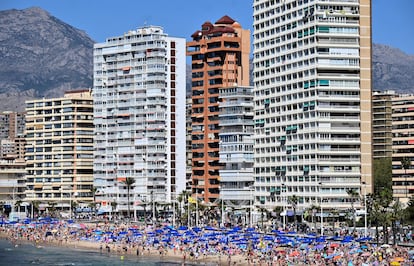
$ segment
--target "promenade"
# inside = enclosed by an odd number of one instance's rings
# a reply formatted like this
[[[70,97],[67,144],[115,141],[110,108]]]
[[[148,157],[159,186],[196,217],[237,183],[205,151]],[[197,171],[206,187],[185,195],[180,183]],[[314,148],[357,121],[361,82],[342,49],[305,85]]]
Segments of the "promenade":
[[[375,245],[369,237],[356,238],[349,235],[334,237],[319,236],[315,234],[300,234],[278,230],[274,230],[265,234],[258,231],[254,228],[215,228],[210,226],[189,228],[185,226],[176,227],[166,224],[158,226],[130,225],[124,223],[112,224],[103,222],[89,223],[80,223],[69,220],[40,219],[35,221],[26,220],[19,223],[15,222],[3,222],[0,226],[0,237],[6,238],[17,245],[22,242],[29,242],[39,246],[54,245],[95,250],[102,253],[116,254],[120,256],[155,256],[168,260],[184,263],[194,263],[206,265],[349,265],[414,265],[414,247],[382,245]]]

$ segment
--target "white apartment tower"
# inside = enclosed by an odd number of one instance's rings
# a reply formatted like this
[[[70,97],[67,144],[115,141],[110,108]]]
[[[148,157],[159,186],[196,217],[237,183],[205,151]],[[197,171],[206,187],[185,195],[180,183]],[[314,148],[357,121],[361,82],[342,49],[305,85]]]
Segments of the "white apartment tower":
[[[184,38],[173,38],[164,33],[162,28],[157,26],[146,26],[128,32],[121,36],[109,38],[103,43],[94,44],[94,86],[93,90],[95,134],[94,173],[94,184],[97,189],[96,200],[100,205],[101,210],[125,213],[128,208],[127,187],[124,182],[128,177],[135,180],[130,192],[130,210],[135,212],[144,209],[144,202],[171,203],[185,187],[186,166],[185,101],[186,51]]]
[[[255,200],[257,204],[270,210],[277,206],[292,208],[286,199],[294,195],[298,197],[297,210],[303,210],[312,205],[322,206],[324,210],[335,209],[343,210],[351,208],[351,201],[358,201],[353,205],[361,209],[360,197],[350,196],[350,189],[362,195],[372,191],[371,106],[371,0],[254,0],[254,67],[255,137]]]
[[[225,202],[226,206],[231,206],[237,208],[249,209],[253,202],[253,184],[254,180],[253,173],[253,146],[254,142],[253,135],[254,131],[253,114],[253,87],[226,87],[219,89],[219,127],[220,125],[219,136],[220,142],[219,149],[220,163],[224,166],[219,170],[220,178],[220,198]]]

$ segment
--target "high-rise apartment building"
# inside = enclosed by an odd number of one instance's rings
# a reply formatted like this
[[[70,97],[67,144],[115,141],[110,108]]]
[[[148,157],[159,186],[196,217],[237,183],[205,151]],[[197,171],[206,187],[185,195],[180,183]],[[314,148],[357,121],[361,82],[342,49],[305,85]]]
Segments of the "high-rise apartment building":
[[[253,185],[254,181],[253,162],[253,147],[254,141],[253,136],[254,132],[253,113],[253,87],[227,87],[219,89],[219,96],[220,100],[219,105],[219,137],[220,141],[219,148],[220,163],[224,166],[219,170],[220,178],[220,198],[225,202],[226,206],[230,206],[236,209],[241,209],[248,210],[253,204]]]
[[[414,131],[413,126],[414,122],[414,95],[394,95],[391,100],[392,104],[392,181],[393,197],[407,204],[414,192],[414,179],[413,175],[414,171],[413,165],[414,157]]]
[[[213,202],[219,198],[219,191],[220,179],[219,172],[220,168],[219,147],[219,89],[232,86],[249,86],[249,64],[250,42],[250,31],[241,28],[240,24],[228,16],[224,16],[213,24],[206,21],[199,30],[192,34],[192,41],[187,42],[187,55],[191,56],[192,68],[192,110],[191,114],[192,120],[192,194],[200,200],[207,202]]]
[[[372,104],[372,118],[373,122],[372,128],[373,142],[372,140],[373,148],[373,159],[386,158],[391,158],[393,150],[392,149],[393,144],[392,141],[392,99],[398,95],[393,91],[385,91],[381,92],[377,91],[373,93]]]
[[[2,158],[4,159],[0,159],[0,201],[2,204],[3,210],[7,213],[11,212],[18,207],[17,206],[18,201],[23,201],[25,197],[25,180],[26,164],[23,158],[18,158],[6,159]]]
[[[24,132],[25,122],[25,113],[21,112],[4,111],[0,113],[0,139],[4,139],[6,138],[13,139],[19,136],[23,136]]]
[[[13,159],[14,158],[24,159],[24,151],[25,141],[24,137],[25,117],[25,113],[5,111],[0,113],[0,157],[3,158]]]
[[[130,209],[133,213],[142,212],[144,207],[141,203],[171,203],[181,191],[185,189],[186,167],[186,122],[185,118],[186,94],[186,71],[185,38],[169,37],[160,26],[146,26],[128,32],[121,36],[108,38],[105,42],[94,45],[94,86],[93,90],[95,137],[94,168],[94,181],[97,189],[96,200],[100,203],[102,211],[114,211],[125,214],[128,209],[128,188],[125,184],[126,178],[131,178],[135,181],[130,190]]]
[[[356,200],[355,207],[360,208],[359,200],[351,197],[347,192],[350,188],[363,195],[372,191],[371,96],[371,0],[339,0],[335,1],[317,0],[254,0],[253,4],[254,16],[254,53],[255,139],[255,202],[268,209],[286,206],[288,197],[297,196],[297,210],[303,210],[313,204],[319,205],[322,201],[323,209],[350,209],[352,201]]]
[[[93,110],[92,99],[90,90],[67,91],[63,97],[50,99],[42,99],[26,101],[26,165],[26,201],[38,201],[43,206],[53,205],[59,209],[69,210],[69,206],[73,203],[88,205],[93,199],[93,149],[94,143]]]

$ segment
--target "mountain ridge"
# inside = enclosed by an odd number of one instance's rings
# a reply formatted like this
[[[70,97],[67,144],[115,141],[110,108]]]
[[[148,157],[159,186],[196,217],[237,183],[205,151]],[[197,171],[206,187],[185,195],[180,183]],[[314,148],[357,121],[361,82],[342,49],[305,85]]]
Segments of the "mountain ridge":
[[[57,97],[63,95],[64,91],[73,89],[88,88],[92,86],[92,65],[93,41],[86,33],[67,24],[37,6],[21,10],[16,9],[0,11],[0,59],[0,96],[2,100],[0,104],[1,110],[21,110],[24,105],[24,100],[42,97]]]
[[[39,7],[33,7],[21,10],[13,9],[0,11],[0,100],[0,110],[24,111],[24,100],[46,97],[61,97],[64,91],[78,89],[92,88],[93,82],[93,46],[94,42],[85,31],[76,28],[62,21]],[[393,90],[400,93],[414,93],[414,55],[409,55],[397,48],[381,44],[373,44],[372,55],[373,91]],[[191,93],[191,66],[187,66],[187,93]]]

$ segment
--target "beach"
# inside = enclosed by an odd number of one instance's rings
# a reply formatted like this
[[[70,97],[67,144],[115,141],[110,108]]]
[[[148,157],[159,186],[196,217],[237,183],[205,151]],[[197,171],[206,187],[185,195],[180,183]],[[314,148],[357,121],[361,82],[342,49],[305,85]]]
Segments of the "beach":
[[[71,221],[48,220],[50,221],[34,221],[2,225],[0,229],[0,237],[9,241],[17,247],[24,243],[29,243],[41,248],[47,246],[62,247],[77,250],[88,250],[117,257],[121,260],[131,258],[151,258],[151,260],[166,261],[188,265],[335,265],[414,265],[414,255],[413,248],[387,245],[377,245],[371,242],[369,238],[362,238],[356,239],[351,236],[331,237],[312,235],[301,235],[275,230],[270,233],[262,233],[253,228],[218,228],[206,227],[200,228],[174,227],[166,224],[155,227],[141,225],[97,223],[78,223]]]

